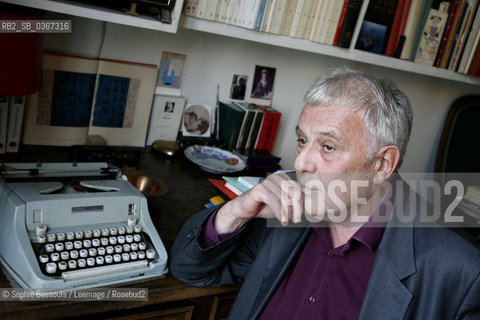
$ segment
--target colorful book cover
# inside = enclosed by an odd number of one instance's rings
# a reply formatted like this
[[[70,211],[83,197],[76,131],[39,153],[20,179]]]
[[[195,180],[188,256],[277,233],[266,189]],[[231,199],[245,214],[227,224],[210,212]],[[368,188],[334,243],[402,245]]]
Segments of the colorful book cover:
[[[385,35],[387,28],[387,26],[371,22],[365,20],[362,24],[356,45],[356,49],[364,50],[369,52],[382,54],[383,52]]]
[[[439,46],[441,40],[441,36],[443,32],[447,18],[447,13],[441,12],[435,9],[430,9],[430,12],[427,18],[420,42],[417,51],[414,62],[425,65],[432,66]]]

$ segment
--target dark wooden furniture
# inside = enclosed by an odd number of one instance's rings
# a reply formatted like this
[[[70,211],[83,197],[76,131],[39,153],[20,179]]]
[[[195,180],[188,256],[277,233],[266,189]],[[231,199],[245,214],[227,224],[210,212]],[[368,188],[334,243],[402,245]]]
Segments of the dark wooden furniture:
[[[195,288],[176,279],[169,273],[165,278],[124,285],[127,288],[148,288],[148,301],[27,301],[0,301],[0,319],[17,319],[83,319],[87,318],[102,319],[161,319],[165,320],[184,319],[204,320],[211,319],[225,319],[238,290],[238,286]],[[166,194],[148,199],[150,215],[168,252],[181,227],[190,216],[202,209],[209,198],[219,194],[215,187],[208,182],[207,178],[211,177],[220,178],[199,169],[180,154],[175,159],[169,159],[153,150],[146,149],[141,155],[138,169],[164,182],[169,190]],[[57,148],[47,149],[36,147],[24,147],[21,153],[4,155],[2,160],[11,162],[18,161],[70,161],[68,149]],[[0,288],[12,287],[5,274],[0,274]]]

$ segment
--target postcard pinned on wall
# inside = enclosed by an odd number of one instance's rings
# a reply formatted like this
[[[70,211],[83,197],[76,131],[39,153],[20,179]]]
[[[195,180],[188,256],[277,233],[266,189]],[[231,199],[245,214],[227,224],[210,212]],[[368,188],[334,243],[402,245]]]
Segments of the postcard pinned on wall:
[[[187,56],[184,54],[169,52],[162,52],[158,75],[157,83],[155,92],[156,94],[171,95],[180,96],[182,88]]]
[[[159,95],[155,95],[152,110],[147,141],[147,145],[151,145],[155,140],[175,141],[177,137],[186,101],[184,97],[171,96]]]
[[[230,92],[229,98],[232,100],[244,101],[245,100],[247,81],[248,83],[248,76],[235,73],[234,73],[232,77]]]
[[[254,81],[252,87],[251,95],[249,101],[256,104],[270,106],[272,101],[274,84],[275,79],[276,69],[274,68],[257,65],[255,66]]]

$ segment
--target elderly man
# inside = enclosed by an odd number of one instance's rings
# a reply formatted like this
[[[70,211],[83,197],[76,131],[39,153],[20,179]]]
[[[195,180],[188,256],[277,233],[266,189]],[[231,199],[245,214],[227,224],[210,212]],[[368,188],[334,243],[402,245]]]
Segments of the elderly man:
[[[171,271],[175,277],[196,286],[215,286],[229,284],[243,284],[230,314],[231,319],[480,319],[480,253],[477,247],[450,230],[436,225],[426,227],[418,222],[421,201],[395,173],[402,161],[411,130],[412,114],[408,98],[391,83],[357,71],[342,68],[318,80],[305,95],[305,106],[300,116],[296,130],[298,144],[295,154],[295,178],[285,174],[272,174],[250,191],[218,208],[204,210],[190,219],[182,229],[171,251]]]

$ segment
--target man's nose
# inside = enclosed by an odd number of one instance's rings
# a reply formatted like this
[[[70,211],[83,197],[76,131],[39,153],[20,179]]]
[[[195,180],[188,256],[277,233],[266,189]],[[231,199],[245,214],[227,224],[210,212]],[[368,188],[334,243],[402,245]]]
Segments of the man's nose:
[[[303,148],[297,151],[294,163],[295,170],[298,172],[307,172],[311,173],[315,172],[316,168],[316,165],[314,160],[313,153],[311,149],[312,147],[307,145]]]

